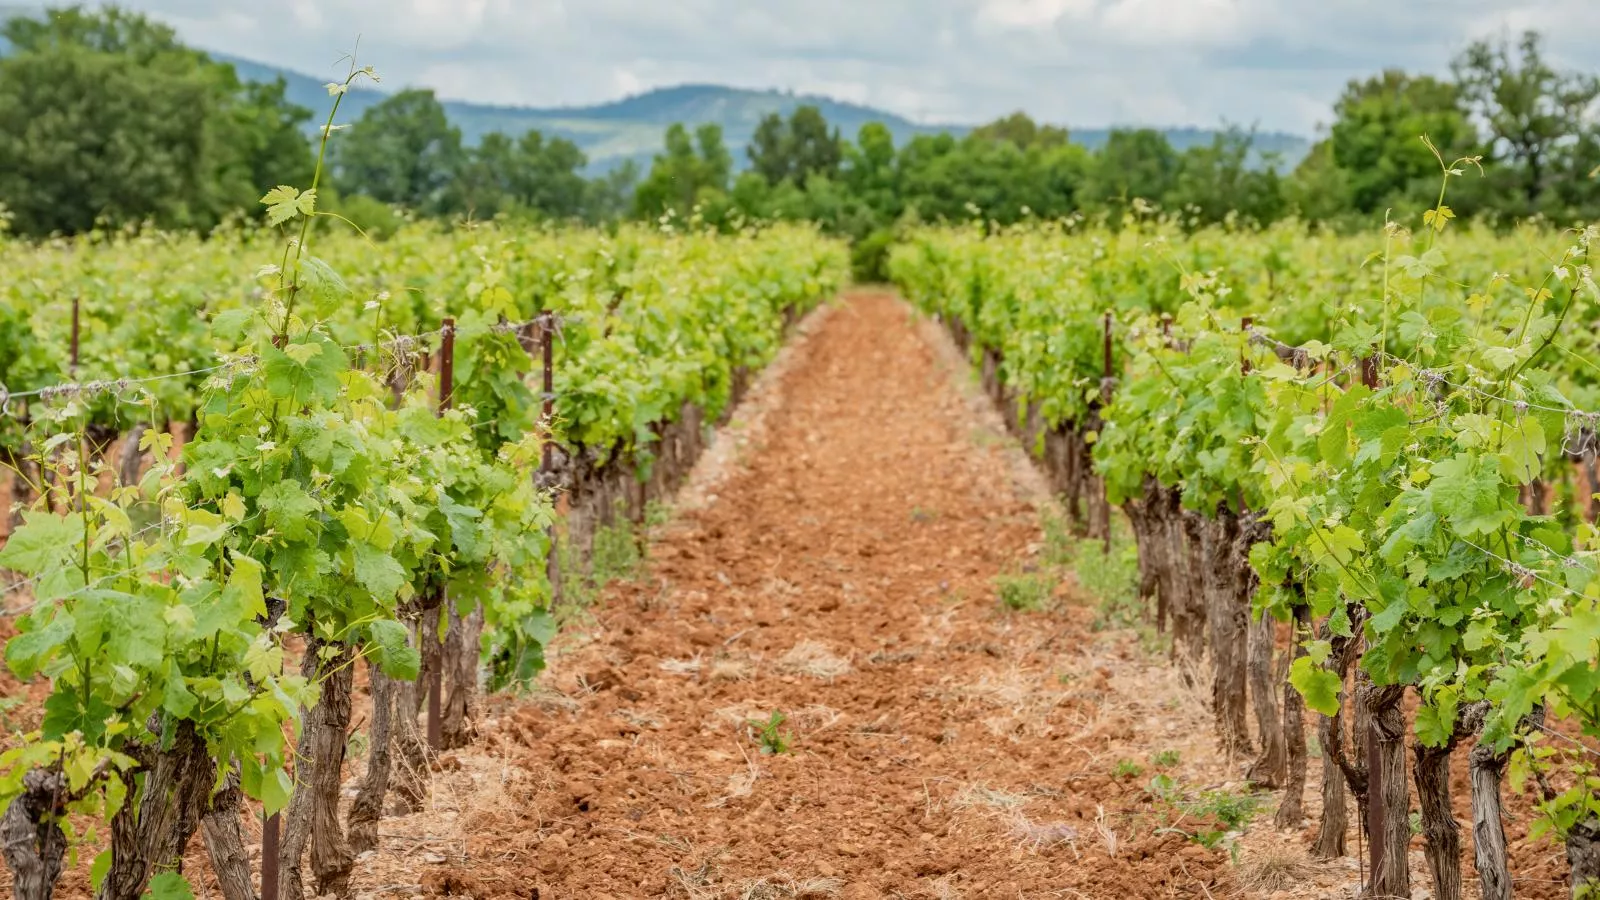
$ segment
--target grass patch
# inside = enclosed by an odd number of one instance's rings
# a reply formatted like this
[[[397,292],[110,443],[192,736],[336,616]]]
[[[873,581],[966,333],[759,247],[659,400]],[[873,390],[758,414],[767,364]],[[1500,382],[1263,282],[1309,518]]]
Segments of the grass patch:
[[[1143,775],[1144,767],[1136,761],[1129,759],[1121,759],[1116,763],[1111,776],[1116,779],[1133,778]]]
[[[1130,628],[1146,632],[1150,612],[1140,600],[1137,546],[1124,519],[1118,514],[1112,519],[1112,537],[1109,553],[1103,540],[1074,534],[1070,523],[1063,517],[1046,514],[1042,522],[1045,539],[1043,553],[1045,564],[1073,572],[1078,586],[1097,600],[1097,614],[1093,623],[1094,629]]]
[[[1007,609],[1017,612],[1038,612],[1050,608],[1055,580],[1043,573],[1024,573],[1000,575],[994,580],[1000,604]]]
[[[1160,751],[1152,755],[1150,759],[1151,764],[1158,768],[1169,768],[1177,766],[1180,761],[1180,755],[1178,751],[1169,749]]]
[[[754,739],[763,754],[772,755],[782,754],[789,751],[792,740],[791,734],[780,730],[786,718],[780,711],[773,711],[767,720],[751,720],[747,723]]]
[[[638,574],[646,560],[647,543],[642,528],[624,514],[623,504],[619,502],[615,508],[612,524],[598,527],[595,531],[587,567],[583,564],[563,521],[557,524],[556,553],[562,594],[556,612],[558,620],[563,622],[583,613],[593,606],[606,586],[614,581],[632,578]],[[654,516],[664,516],[664,507],[652,503],[645,511],[645,520],[648,524]]]
[[[1186,798],[1177,780],[1166,774],[1158,774],[1153,778],[1147,790],[1155,798],[1170,805],[1182,814],[1180,823],[1186,827],[1168,827],[1157,831],[1174,831],[1209,849],[1219,846],[1230,836],[1240,831],[1253,820],[1267,802],[1268,795],[1225,790],[1204,791],[1196,797]]]

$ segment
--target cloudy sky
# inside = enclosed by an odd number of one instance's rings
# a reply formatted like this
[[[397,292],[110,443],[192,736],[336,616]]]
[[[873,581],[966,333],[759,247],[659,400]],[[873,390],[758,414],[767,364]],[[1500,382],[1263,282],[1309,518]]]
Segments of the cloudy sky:
[[[360,39],[361,59],[376,66],[388,85],[428,85],[447,98],[541,106],[594,103],[659,86],[693,82],[794,89],[879,106],[920,121],[972,123],[1022,108],[1044,120],[1078,126],[1125,124],[1211,126],[1223,121],[1308,134],[1328,118],[1330,105],[1347,79],[1391,66],[1443,72],[1455,51],[1471,38],[1536,27],[1548,35],[1551,56],[1566,65],[1600,69],[1600,3],[1595,0],[930,0],[123,0],[176,26],[189,42],[204,47],[331,78],[338,59]]]

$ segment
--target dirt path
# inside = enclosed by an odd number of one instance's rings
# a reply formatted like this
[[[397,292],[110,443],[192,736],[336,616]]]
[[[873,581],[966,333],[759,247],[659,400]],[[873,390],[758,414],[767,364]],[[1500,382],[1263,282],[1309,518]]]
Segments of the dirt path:
[[[645,575],[609,590],[592,623],[554,658],[541,694],[497,708],[478,746],[442,758],[430,811],[385,823],[386,847],[359,863],[358,882],[369,896],[453,893],[481,898],[1066,897],[1113,898],[1238,896],[1225,855],[1161,826],[1201,827],[1145,790],[1157,772],[1198,790],[1217,777],[1203,704],[1126,632],[1092,630],[1088,604],[1067,599],[1050,612],[1012,613],[997,603],[996,576],[1036,565],[1043,541],[1029,469],[974,399],[961,361],[940,335],[891,297],[862,293],[831,309],[793,351],[760,430],[729,473],[657,536]],[[764,755],[749,721],[783,713],[788,751]]]

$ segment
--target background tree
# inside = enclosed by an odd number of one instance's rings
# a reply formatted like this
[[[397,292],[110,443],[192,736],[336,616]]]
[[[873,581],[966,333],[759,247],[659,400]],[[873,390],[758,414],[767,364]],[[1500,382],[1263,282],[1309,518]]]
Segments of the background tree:
[[[1250,166],[1254,135],[1235,128],[1217,135],[1210,145],[1191,147],[1179,156],[1177,175],[1164,204],[1180,215],[1189,226],[1200,226],[1223,222],[1232,216],[1256,224],[1268,224],[1282,217],[1287,205],[1284,188],[1274,168]]]
[[[1591,152],[1597,128],[1593,108],[1600,93],[1600,79],[1593,74],[1557,71],[1544,58],[1538,33],[1526,31],[1513,51],[1506,41],[1473,43],[1454,62],[1454,73],[1470,111],[1485,127],[1489,135],[1488,160],[1510,176],[1525,201],[1527,212],[1535,208],[1551,185],[1552,175],[1575,170],[1573,157]]]
[[[802,187],[814,176],[837,177],[843,157],[842,143],[837,129],[831,130],[819,108],[812,104],[797,107],[786,122],[778,113],[770,113],[761,120],[746,151],[752,169],[773,187],[788,179]]]
[[[512,183],[517,205],[538,217],[546,219],[575,219],[583,213],[587,192],[587,181],[581,173],[587,162],[585,155],[572,141],[558,137],[548,138],[538,130],[530,130],[523,135],[518,145],[518,164]]]
[[[254,211],[263,186],[298,178],[311,170],[310,149],[300,130],[310,113],[285,101],[283,83],[242,85],[232,68],[180,44],[172,29],[114,8],[92,12],[76,8],[49,12],[44,18],[10,18],[0,28],[13,52],[0,62],[0,198],[14,214],[13,228],[21,234],[71,233],[91,229],[99,219],[113,224],[148,221],[164,227],[207,229],[234,211]]]
[[[666,133],[664,152],[654,158],[650,172],[635,191],[635,211],[640,217],[653,218],[671,208],[685,215],[699,202],[720,202],[727,189],[733,161],[724,143],[720,126],[713,124],[699,126],[693,138],[682,124],[673,124]]]
[[[342,193],[365,195],[384,203],[397,204],[428,213],[446,211],[451,207],[448,194],[464,160],[460,131],[450,124],[442,106],[431,90],[409,89],[394,95],[367,109],[348,131],[343,132],[330,144],[334,179]]]
[[[1413,76],[1392,68],[1375,77],[1351,81],[1334,108],[1335,119],[1327,139],[1332,164],[1343,170],[1348,194],[1340,199],[1342,205],[1361,213],[1379,212],[1388,207],[1428,204],[1438,187],[1441,163],[1421,140],[1425,135],[1451,160],[1477,152],[1478,140],[1457,85],[1428,76]]]
[[[629,159],[621,165],[586,183],[583,208],[583,218],[590,223],[609,222],[626,217],[632,209],[634,195],[639,179],[638,165]]]
[[[887,127],[880,123],[868,123],[859,130],[855,143],[844,145],[841,182],[844,189],[859,199],[882,220],[891,221],[898,217],[903,208],[896,169],[896,152],[893,135]]]
[[[1096,154],[1087,174],[1083,193],[1084,207],[1109,211],[1113,222],[1118,221],[1134,199],[1142,199],[1159,204],[1166,198],[1174,183],[1179,167],[1178,155],[1164,134],[1152,129],[1120,130],[1111,131],[1106,143]]]
[[[979,127],[972,132],[973,137],[988,141],[1008,141],[1023,149],[1037,147],[1046,148],[1067,145],[1069,135],[1066,129],[1047,125],[1041,126],[1024,112],[1018,111]]]

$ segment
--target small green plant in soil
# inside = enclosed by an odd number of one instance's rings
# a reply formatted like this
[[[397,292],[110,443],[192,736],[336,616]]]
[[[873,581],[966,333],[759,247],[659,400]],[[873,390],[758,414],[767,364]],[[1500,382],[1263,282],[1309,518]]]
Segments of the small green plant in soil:
[[[655,528],[666,524],[671,519],[671,510],[668,504],[660,500],[651,500],[645,506],[643,522],[646,528]]]
[[[13,733],[21,731],[12,721],[10,716],[13,711],[23,704],[24,700],[22,697],[0,697],[0,732]]]
[[[1263,804],[1262,796],[1228,791],[1207,791],[1197,800],[1184,805],[1185,812],[1191,817],[1202,820],[1215,819],[1216,826],[1201,825],[1189,838],[1209,849],[1218,846],[1227,835],[1240,829],[1252,820]]]
[[[1180,760],[1180,756],[1179,751],[1168,749],[1157,752],[1151,756],[1150,761],[1153,766],[1160,768],[1170,768],[1179,764]]]
[[[763,754],[774,755],[786,753],[790,749],[792,738],[788,732],[779,731],[786,718],[780,711],[773,711],[767,720],[750,720],[749,724],[753,730],[755,740]]]
[[[1182,813],[1181,822],[1196,823],[1188,828],[1171,827],[1157,830],[1177,832],[1209,849],[1219,846],[1229,834],[1239,831],[1253,819],[1265,802],[1265,795],[1253,794],[1224,790],[1204,791],[1196,799],[1185,800],[1177,780],[1166,774],[1158,774],[1151,781],[1147,791],[1156,799],[1172,806]]]
[[[1113,520],[1111,549],[1108,555],[1103,540],[1073,534],[1071,525],[1063,517],[1046,514],[1041,523],[1045,538],[1043,557],[1045,563],[1058,569],[1073,571],[1079,587],[1099,601],[1098,613],[1093,625],[1097,630],[1121,627],[1139,627],[1146,624],[1147,612],[1138,595],[1139,581],[1137,547],[1120,516]]]
[[[1176,803],[1180,796],[1176,780],[1167,774],[1157,774],[1152,779],[1146,791],[1155,798],[1170,803]]]
[[[557,618],[564,622],[583,615],[595,603],[606,586],[614,581],[632,578],[638,574],[645,560],[645,543],[642,532],[625,514],[623,506],[618,502],[612,524],[596,528],[586,571],[566,530],[558,525],[556,547],[561,583],[561,592]],[[659,503],[645,510],[647,522],[652,515],[665,516]]]
[[[1049,608],[1053,583],[1049,577],[1039,573],[1020,573],[1003,575],[996,578],[995,582],[1000,603],[1007,609],[1019,612],[1036,612]]]
[[[1138,777],[1144,773],[1144,767],[1139,763],[1130,759],[1121,759],[1116,763],[1112,774],[1114,778],[1118,779]]]

